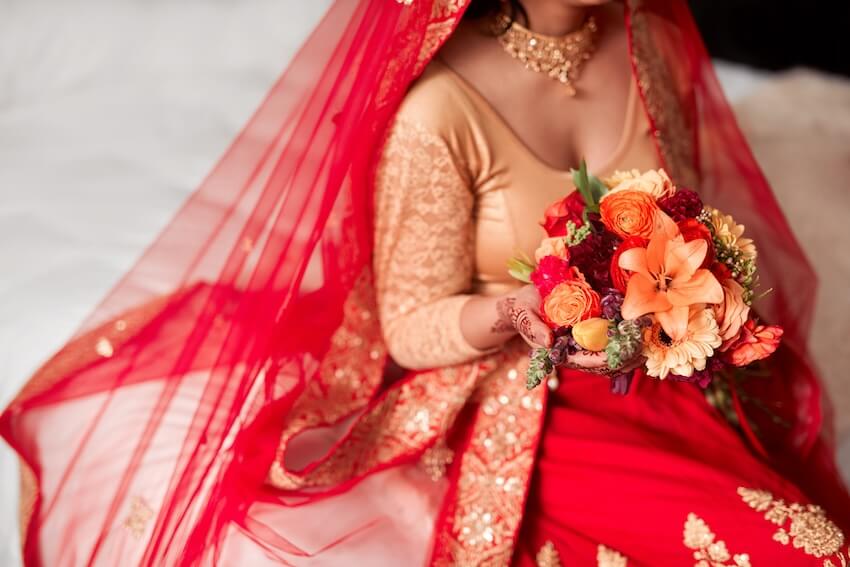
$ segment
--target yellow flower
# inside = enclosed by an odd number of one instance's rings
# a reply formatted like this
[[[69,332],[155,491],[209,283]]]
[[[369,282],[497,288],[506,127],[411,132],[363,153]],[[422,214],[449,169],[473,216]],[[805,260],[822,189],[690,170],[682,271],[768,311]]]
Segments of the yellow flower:
[[[628,172],[616,171],[613,176],[604,180],[611,190],[601,198],[602,203],[609,196],[622,191],[631,190],[638,191],[649,194],[653,199],[657,200],[674,194],[676,190],[671,179],[663,169],[651,170],[641,174],[636,169]]]
[[[689,378],[696,371],[705,370],[707,360],[722,343],[717,323],[711,310],[703,307],[692,310],[684,337],[679,340],[674,340],[664,333],[660,323],[656,322],[644,331],[644,355],[647,359],[646,365],[648,375],[664,380],[670,373]]]
[[[742,237],[744,232],[745,226],[736,223],[731,215],[727,215],[716,209],[707,207],[711,224],[714,230],[715,237],[722,243],[730,248],[738,250],[748,259],[755,259],[757,255],[757,251],[754,243],[752,239]]]
[[[609,342],[608,332],[610,324],[608,320],[602,318],[594,317],[575,324],[572,329],[572,336],[576,343],[584,349],[593,352],[604,351]]]

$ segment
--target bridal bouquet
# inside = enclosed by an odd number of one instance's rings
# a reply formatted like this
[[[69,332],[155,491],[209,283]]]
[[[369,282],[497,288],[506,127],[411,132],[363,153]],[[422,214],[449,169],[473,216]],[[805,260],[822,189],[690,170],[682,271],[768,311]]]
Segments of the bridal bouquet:
[[[604,363],[599,371],[612,377],[612,391],[626,394],[635,369],[642,366],[650,377],[694,382],[704,388],[710,384],[713,374],[727,366],[742,367],[773,354],[783,333],[780,327],[760,324],[750,313],[757,283],[755,243],[742,235],[745,229],[730,216],[704,204],[694,191],[676,187],[663,170],[618,172],[603,181],[588,174],[584,163],[572,175],[577,190],[549,207],[541,224],[548,234],[533,257],[513,259],[509,267],[512,276],[535,286],[541,295],[541,316],[556,334],[552,347],[531,351],[527,387],[535,388],[558,366],[566,363],[568,354],[595,352]]]

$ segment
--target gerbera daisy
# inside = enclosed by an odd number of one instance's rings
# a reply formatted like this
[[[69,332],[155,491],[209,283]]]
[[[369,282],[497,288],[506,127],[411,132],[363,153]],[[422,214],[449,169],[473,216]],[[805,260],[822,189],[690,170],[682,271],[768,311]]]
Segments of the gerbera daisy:
[[[707,360],[721,344],[718,325],[711,310],[703,308],[696,308],[691,311],[685,335],[677,341],[669,337],[657,321],[644,331],[645,335],[644,355],[647,359],[647,373],[651,376],[664,379],[671,373],[689,378],[695,371],[705,370]]]
[[[745,226],[736,223],[731,215],[727,215],[716,209],[707,207],[708,219],[713,230],[715,238],[724,246],[734,250],[739,251],[744,258],[752,260],[756,258],[757,253],[755,245],[752,239],[747,238],[743,238]]]

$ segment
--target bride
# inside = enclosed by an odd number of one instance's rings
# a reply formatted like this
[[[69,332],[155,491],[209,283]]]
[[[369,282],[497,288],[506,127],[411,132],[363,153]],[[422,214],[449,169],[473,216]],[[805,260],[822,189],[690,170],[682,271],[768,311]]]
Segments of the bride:
[[[0,433],[21,456],[23,556],[28,565],[501,565],[698,566],[847,565],[850,498],[836,471],[828,434],[828,409],[804,345],[814,276],[734,122],[684,3],[646,0],[338,0],[219,164],[163,233],[66,346],[40,369],[1,416]],[[551,333],[538,316],[539,296],[511,280],[504,264],[519,251],[532,255],[541,238],[541,212],[572,189],[570,171],[582,159],[601,178],[621,170],[665,168],[677,183],[697,189],[706,200],[742,219],[761,246],[760,273],[773,293],[761,302],[761,316],[785,326],[785,342],[762,377],[714,376],[710,385],[637,377],[626,396],[612,395],[603,361],[581,352],[544,388],[525,390],[528,345],[550,345]]]

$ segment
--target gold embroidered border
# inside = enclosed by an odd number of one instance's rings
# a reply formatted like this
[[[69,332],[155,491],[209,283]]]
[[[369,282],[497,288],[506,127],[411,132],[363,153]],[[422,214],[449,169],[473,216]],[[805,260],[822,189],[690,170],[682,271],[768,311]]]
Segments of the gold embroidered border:
[[[695,567],[725,567],[729,566],[744,567],[752,567],[748,553],[733,554],[729,551],[725,542],[718,539],[709,526],[703,519],[690,512],[684,525],[683,542],[686,547],[694,551]]]
[[[536,449],[542,426],[546,387],[527,392],[523,378],[527,363],[527,348],[516,340],[503,353],[504,361],[497,370],[482,382],[474,397],[479,403],[468,446],[462,454],[458,472],[456,497],[445,505],[445,521],[439,525],[432,564],[440,566],[459,565],[502,566],[510,563],[524,507],[526,491],[531,477]]]
[[[764,513],[764,518],[779,527],[773,536],[774,540],[784,545],[791,545],[796,549],[801,549],[808,555],[821,558],[835,555],[837,560],[845,560],[840,555],[840,549],[844,544],[845,538],[838,526],[828,519],[823,509],[811,504],[787,503],[783,500],[774,498],[769,491],[739,487],[737,492],[744,502],[756,511]]]
[[[643,9],[639,0],[629,0],[628,4],[629,14],[632,64],[645,105],[653,126],[653,132],[666,167],[677,183],[698,188],[698,177],[696,169],[696,148],[693,128],[687,121],[684,106],[677,92],[671,72],[653,40],[650,20],[652,16]]]

